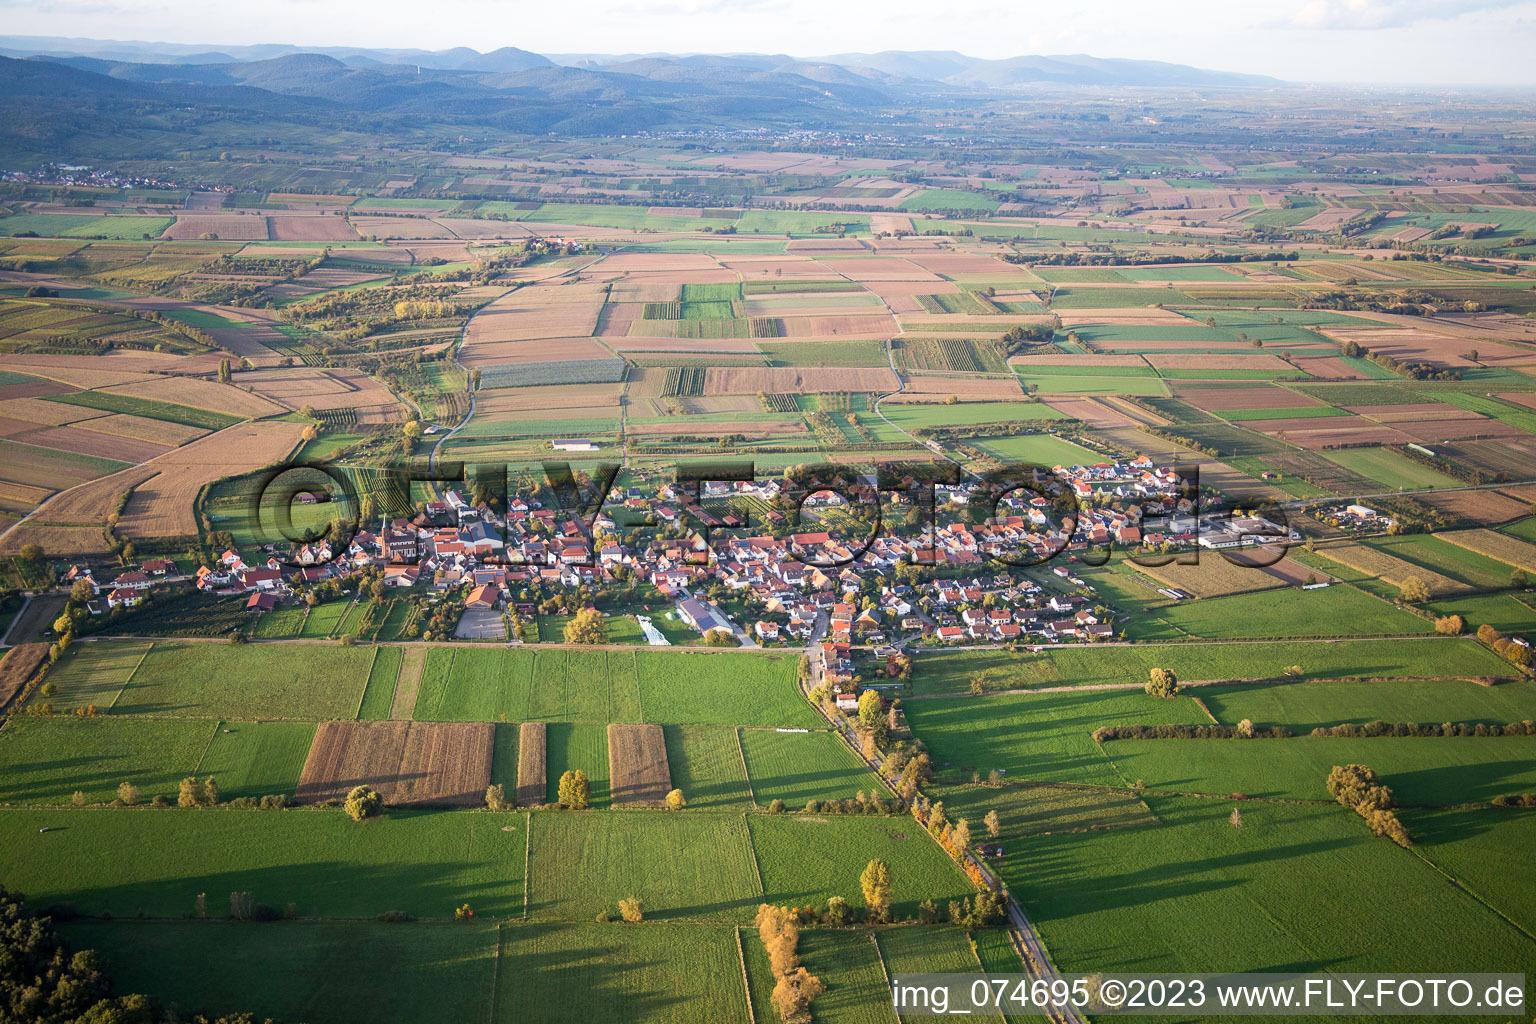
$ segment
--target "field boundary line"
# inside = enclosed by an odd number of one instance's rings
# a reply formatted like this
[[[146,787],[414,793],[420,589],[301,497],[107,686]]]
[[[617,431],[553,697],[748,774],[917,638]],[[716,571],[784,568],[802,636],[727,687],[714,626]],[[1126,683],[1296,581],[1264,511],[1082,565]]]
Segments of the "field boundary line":
[[[646,721],[643,706],[643,688],[641,684],[640,675],[638,668],[638,655],[636,651],[631,651],[634,672],[636,684],[637,707],[639,720],[642,724]]]
[[[221,727],[225,725],[225,720],[220,719],[214,722],[214,727],[211,733],[197,764],[194,768],[194,775],[202,770],[203,763],[216,738],[220,733]]]
[[[752,996],[749,976],[745,960],[743,943],[740,925],[732,928],[735,935],[744,986],[744,991],[748,1012],[749,1024],[756,1024],[755,1011],[752,1004]]]
[[[364,680],[364,684],[354,714],[354,721],[360,721],[361,710],[365,702],[370,685],[373,670],[376,665],[379,652],[379,648],[375,646],[372,651],[368,673]]]
[[[531,880],[530,866],[531,862],[531,811],[525,811],[525,861],[523,895],[522,920],[528,921]]]
[[[759,863],[755,850],[755,843],[752,836],[746,812],[742,812],[742,817],[746,841],[753,864],[759,887],[761,898],[766,899],[766,889],[763,882]]]
[[[499,1001],[499,967],[502,956],[502,930],[505,923],[497,921],[495,927],[495,953],[493,960],[491,982],[487,1013],[487,1024],[493,1024],[497,1018],[497,1012]]]
[[[736,740],[739,758],[743,769],[744,777],[749,793],[749,800],[755,809],[759,807],[755,797],[755,790],[753,786],[744,753],[744,749],[741,739],[741,726],[733,727],[733,734]]]
[[[148,655],[153,649],[155,642],[151,641],[142,654],[139,660],[114,695],[113,700],[108,706],[109,711],[114,709],[122,694],[142,666]]]
[[[892,981],[878,939],[878,930],[870,930],[870,940],[876,950],[877,960],[881,967],[887,991],[891,991]],[[893,1013],[898,1021],[902,1019],[899,1011],[893,1007]]]
[[[1433,870],[1510,926],[1532,941],[1536,943],[1536,934],[1534,934],[1487,900],[1461,880],[1452,876],[1415,846],[1409,852],[1426,864]]]

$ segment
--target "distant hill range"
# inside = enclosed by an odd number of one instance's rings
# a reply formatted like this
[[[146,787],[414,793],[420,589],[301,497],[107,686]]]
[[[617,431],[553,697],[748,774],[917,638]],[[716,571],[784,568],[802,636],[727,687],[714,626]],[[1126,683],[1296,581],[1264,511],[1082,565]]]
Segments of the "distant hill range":
[[[0,156],[12,161],[33,157],[133,155],[132,138],[175,133],[194,123],[206,143],[240,141],[239,128],[275,121],[321,128],[339,123],[359,131],[384,133],[434,127],[592,136],[659,128],[737,127],[743,125],[845,128],[869,124],[869,117],[924,103],[1064,88],[1245,89],[1281,86],[1278,80],[1157,62],[1068,56],[983,60],[948,51],[843,54],[806,59],[780,55],[565,54],[545,56],[509,46],[483,53],[465,47],[436,51],[278,45],[217,46],[0,35],[0,115],[14,132],[0,135]],[[218,107],[232,122],[212,127],[187,111]],[[78,153],[70,143],[88,139],[92,146]]]

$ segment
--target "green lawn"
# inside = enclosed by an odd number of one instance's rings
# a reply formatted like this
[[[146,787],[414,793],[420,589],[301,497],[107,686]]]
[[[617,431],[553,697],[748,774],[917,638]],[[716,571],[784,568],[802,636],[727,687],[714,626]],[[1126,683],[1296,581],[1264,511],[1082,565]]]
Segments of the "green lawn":
[[[1526,812],[1491,809],[1468,810],[1406,810],[1399,815],[1416,843],[1416,851],[1458,882],[1463,887],[1516,922],[1529,933],[1536,932],[1536,890],[1527,885],[1509,883],[1512,878],[1531,878],[1536,870],[1536,815]]]
[[[215,430],[241,422],[239,417],[177,404],[100,391],[81,391],[66,394],[46,396],[47,400],[83,407],[134,415],[162,421]]]
[[[643,721],[657,723],[725,724],[749,726],[819,727],[825,723],[799,692],[796,677],[799,653],[794,651],[756,653],[669,651],[649,649],[635,652]]]
[[[1006,461],[1033,466],[1045,467],[1081,465],[1090,465],[1104,460],[1104,456],[1066,440],[1047,434],[1034,434],[980,439],[976,444]]]
[[[919,403],[888,403],[881,405],[881,411],[891,422],[908,431],[929,427],[1056,419],[1064,418],[1064,414],[1043,403],[1014,402],[937,404]]]

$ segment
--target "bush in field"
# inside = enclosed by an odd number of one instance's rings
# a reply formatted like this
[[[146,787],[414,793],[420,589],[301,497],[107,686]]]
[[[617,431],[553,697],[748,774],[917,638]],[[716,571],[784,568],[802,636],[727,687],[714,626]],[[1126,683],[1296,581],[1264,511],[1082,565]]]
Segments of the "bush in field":
[[[1466,627],[1465,621],[1461,615],[1452,615],[1437,617],[1435,624],[1436,631],[1441,634],[1454,636],[1463,634]]]
[[[811,1001],[826,990],[826,985],[818,978],[807,971],[803,966],[792,973],[781,976],[776,983],[771,997],[774,1006],[785,1024],[800,1024],[811,1020],[809,1009]]]
[[[1145,689],[1146,694],[1162,699],[1170,699],[1178,694],[1178,684],[1176,676],[1172,670],[1160,668],[1152,668]]]
[[[642,901],[637,897],[632,896],[618,901],[618,908],[622,919],[628,923],[641,923],[643,919],[643,908]]]
[[[593,645],[605,643],[607,639],[604,615],[593,607],[580,609],[565,625],[563,629],[564,640],[568,643]]]
[[[1400,585],[1400,596],[1405,603],[1416,604],[1430,600],[1431,596],[1428,586],[1423,579],[1417,576],[1408,576]]]
[[[996,839],[1000,836],[1001,823],[998,813],[995,809],[987,812],[983,819],[989,838]]]
[[[562,774],[558,784],[558,801],[562,807],[574,810],[586,809],[590,802],[590,783],[584,770],[576,769],[567,771]]]
[[[666,795],[665,800],[666,805],[669,810],[680,811],[686,807],[686,801],[681,789],[673,789]]]
[[[118,800],[125,806],[134,806],[140,802],[140,792],[137,786],[126,781],[120,784],[117,789]]]
[[[488,786],[485,795],[485,801],[488,809],[494,811],[506,811],[512,809],[512,802],[506,798],[503,784],[496,783]]]
[[[853,911],[845,898],[837,896],[830,898],[825,916],[825,923],[832,927],[845,927],[853,923]]]
[[[344,803],[345,812],[355,821],[359,822],[382,813],[382,799],[379,793],[370,786],[360,785],[350,791]]]
[[[885,921],[889,918],[892,899],[892,872],[890,866],[880,859],[870,861],[861,876],[860,884],[865,903],[872,918],[878,921]]]
[[[1351,808],[1365,820],[1374,834],[1384,837],[1405,848],[1412,845],[1409,835],[1392,810],[1396,805],[1393,793],[1367,765],[1334,766],[1327,781],[1327,789],[1341,805]]]
[[[213,807],[218,803],[219,793],[216,782],[211,777],[205,780],[200,780],[194,776],[183,779],[180,783],[177,804],[181,808],[200,807]]]

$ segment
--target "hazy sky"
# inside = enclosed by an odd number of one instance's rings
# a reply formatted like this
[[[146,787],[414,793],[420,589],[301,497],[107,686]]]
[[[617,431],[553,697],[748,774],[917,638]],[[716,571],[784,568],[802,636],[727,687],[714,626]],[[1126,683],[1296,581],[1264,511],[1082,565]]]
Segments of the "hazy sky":
[[[1071,53],[1164,60],[1216,69],[1262,73],[1295,81],[1536,85],[1536,0],[1086,0],[695,0],[572,0],[555,4],[522,0],[369,0],[269,0],[235,4],[190,0],[0,0],[0,24],[4,33],[209,44],[278,43],[439,49],[463,45],[486,51],[508,44],[543,53],[721,52],[782,52],[804,57],[850,51],[951,49],[982,57]]]

